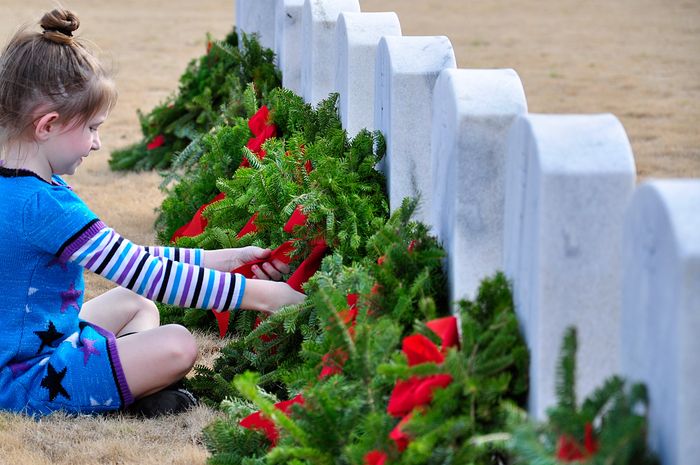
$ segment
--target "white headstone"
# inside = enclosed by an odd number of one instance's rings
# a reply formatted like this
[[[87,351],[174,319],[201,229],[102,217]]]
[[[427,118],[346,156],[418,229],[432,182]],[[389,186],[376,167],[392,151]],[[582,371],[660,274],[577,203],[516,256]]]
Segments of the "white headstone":
[[[305,0],[277,0],[275,23],[275,49],[277,64],[282,73],[282,83],[284,87],[289,89],[300,95],[302,91],[301,84],[301,60],[303,47],[302,36],[302,8]]]
[[[336,31],[338,51],[335,88],[340,94],[339,106],[341,121],[349,136],[353,137],[363,128],[374,130],[374,88],[376,53],[379,41],[382,36],[402,36],[398,17],[394,12],[378,13],[351,13],[345,12],[340,14]]]
[[[446,36],[386,36],[381,38],[377,51],[375,74],[374,128],[382,132],[386,141],[386,156],[381,168],[387,176],[390,210],[395,211],[406,197],[416,197],[429,191],[432,182],[431,171],[431,132],[433,89],[439,73],[444,69],[457,67],[452,45]],[[416,220],[430,223],[430,216],[423,207],[416,215]]]
[[[623,290],[621,356],[622,374],[632,381],[642,381],[647,385],[650,401],[649,443],[665,465],[696,465],[700,456],[700,289],[700,179],[687,180],[661,180],[644,183],[637,190],[625,217],[623,251]]]
[[[275,9],[277,0],[235,0],[235,14],[236,26],[239,33],[244,32],[249,35],[254,34],[258,34],[258,39],[263,47],[273,49],[275,45]]]
[[[359,0],[305,0],[302,12],[302,41],[303,45],[301,78],[302,96],[306,102],[315,106],[319,101],[327,98],[330,93],[335,92],[335,77],[337,54],[336,39],[335,35],[338,17],[341,12],[360,12]]]
[[[506,232],[505,248],[517,246],[518,266],[508,272],[516,284],[516,310],[523,326],[531,357],[529,411],[538,419],[544,418],[547,408],[555,404],[556,368],[565,329],[572,325],[577,327],[579,339],[577,359],[577,392],[581,398],[588,395],[608,377],[619,372],[619,348],[621,289],[621,258],[623,215],[634,190],[636,173],[633,156],[624,128],[612,114],[598,115],[530,115],[518,117],[509,141],[508,178],[506,215],[520,216],[520,221],[507,224],[516,230]],[[512,169],[521,171],[518,180]],[[512,257],[510,250],[505,257]]]
[[[428,210],[424,216],[430,217],[433,230],[447,251],[448,261],[447,265],[451,301],[475,297],[480,283],[485,278],[502,269],[506,143],[509,131],[516,116],[527,112],[526,98],[519,76],[512,69],[479,70],[458,69],[445,69],[440,73],[434,88],[431,144],[432,180],[430,187],[422,192],[423,208]]]

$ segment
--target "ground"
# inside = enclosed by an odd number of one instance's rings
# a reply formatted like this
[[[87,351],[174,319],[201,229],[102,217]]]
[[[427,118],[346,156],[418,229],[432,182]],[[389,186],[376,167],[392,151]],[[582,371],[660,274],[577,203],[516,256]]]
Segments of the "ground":
[[[520,74],[531,113],[614,113],[627,131],[635,156],[640,183],[650,178],[700,177],[700,132],[693,127],[700,119],[700,3],[696,0],[591,0],[584,2],[572,0],[361,0],[362,11],[397,11],[404,35],[445,35],[452,41],[459,68],[513,68]],[[137,108],[147,111],[176,89],[177,80],[188,62],[205,51],[207,32],[222,39],[234,24],[234,3],[230,0],[123,0],[118,2],[67,0],[61,3],[81,17],[80,35],[97,45],[105,62],[115,69],[120,95],[119,103],[101,130],[103,149],[91,155],[68,181],[101,219],[131,240],[143,244],[153,243],[155,211],[162,201],[157,173],[112,173],[107,166],[109,152],[139,139]],[[11,415],[0,415],[0,465],[14,464],[202,464],[207,454],[201,442],[200,431],[217,413],[202,408],[174,419],[144,421],[122,418],[69,418],[61,416],[35,421]],[[3,0],[0,6],[0,40],[6,41],[21,23],[34,26],[43,11],[53,8],[56,2],[45,0]],[[91,274],[87,279],[87,298],[95,297],[113,285]],[[217,348],[217,341],[210,336],[199,336],[205,360]]]

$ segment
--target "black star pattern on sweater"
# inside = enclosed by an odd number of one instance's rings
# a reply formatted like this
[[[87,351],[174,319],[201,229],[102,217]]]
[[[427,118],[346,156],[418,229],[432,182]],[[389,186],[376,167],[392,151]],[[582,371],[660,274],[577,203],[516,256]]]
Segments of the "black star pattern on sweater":
[[[52,366],[49,361],[47,369],[47,375],[41,380],[41,386],[49,390],[49,397],[51,402],[60,394],[70,400],[70,396],[61,383],[67,372],[67,367],[65,367],[59,372]]]
[[[45,346],[53,347],[51,345],[61,338],[65,333],[58,332],[53,322],[49,320],[48,330],[44,331],[34,331],[35,334],[40,338],[42,342],[36,354],[41,353]]]

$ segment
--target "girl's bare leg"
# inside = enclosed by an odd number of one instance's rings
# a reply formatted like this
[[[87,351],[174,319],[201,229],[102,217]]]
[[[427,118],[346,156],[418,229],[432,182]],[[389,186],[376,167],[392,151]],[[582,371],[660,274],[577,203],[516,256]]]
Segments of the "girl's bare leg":
[[[129,387],[134,397],[138,398],[158,391],[184,377],[191,369],[197,359],[198,351],[195,339],[187,329],[178,325],[159,326],[159,313],[154,303],[124,288],[115,288],[85,303],[82,308],[79,316],[83,319],[119,335],[135,332],[127,337],[117,339],[117,346],[122,367]]]

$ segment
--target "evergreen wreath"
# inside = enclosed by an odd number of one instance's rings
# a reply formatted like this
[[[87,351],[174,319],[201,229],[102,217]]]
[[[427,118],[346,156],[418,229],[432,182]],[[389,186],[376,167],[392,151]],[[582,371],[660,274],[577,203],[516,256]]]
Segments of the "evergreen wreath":
[[[241,35],[241,40],[235,29],[222,41],[214,41],[207,35],[207,52],[201,57],[190,62],[180,79],[178,92],[165,100],[147,114],[138,111],[143,139],[128,147],[113,152],[109,163],[112,170],[138,170],[165,169],[178,166],[201,152],[199,145],[201,137],[213,128],[238,116],[244,116],[243,91],[249,83],[254,83],[257,90],[257,98],[260,103],[268,92],[281,85],[281,74],[273,65],[274,52],[262,47],[255,36]]]
[[[260,386],[278,398],[283,399],[303,380],[317,375],[316,365],[323,365],[324,355],[333,351],[331,339],[321,335],[333,333],[326,324],[341,313],[342,325],[335,325],[336,330],[347,326],[350,331],[361,307],[371,308],[374,315],[386,315],[400,323],[400,335],[409,332],[416,320],[439,316],[438,309],[446,309],[445,279],[441,269],[441,262],[444,254],[422,224],[411,221],[411,215],[416,207],[416,201],[407,202],[369,239],[367,256],[346,266],[344,257],[337,253],[325,258],[320,271],[307,284],[308,298],[300,307],[285,309],[261,322],[254,312],[239,312],[234,320],[234,333],[241,336],[224,347],[212,368],[197,366],[195,376],[188,381],[189,386],[203,402],[216,406],[225,398],[233,398],[240,395],[231,383],[235,376],[252,369],[258,373]],[[304,368],[303,360],[315,360],[311,368]],[[348,295],[358,296],[350,304]],[[307,376],[300,375],[306,369]]]
[[[259,386],[260,378],[251,372],[236,376],[233,385],[249,400],[234,399],[222,403],[229,418],[212,423],[205,431],[206,441],[213,454],[211,463],[223,464],[236,463],[277,464],[462,463],[491,464],[505,453],[503,447],[497,448],[483,438],[484,433],[505,428],[506,417],[500,407],[502,401],[522,402],[526,393],[527,352],[518,332],[507,283],[501,274],[485,283],[476,302],[461,302],[462,334],[461,351],[450,345],[456,342],[456,325],[451,332],[436,331],[449,317],[423,323],[425,316],[417,314],[413,324],[407,329],[372,296],[372,274],[357,268],[344,269],[338,274],[330,269],[314,278],[319,290],[312,295],[318,318],[326,323],[318,338],[304,342],[304,365],[287,376],[291,401],[279,402]],[[396,420],[396,404],[405,408],[406,400],[396,401],[400,384],[422,379],[422,389],[431,391],[429,396],[409,401],[410,417]],[[352,289],[362,288],[357,301],[356,319],[349,323],[344,316],[347,306],[343,294]],[[341,366],[323,376],[328,358],[320,355],[325,351],[329,354],[344,352]],[[403,345],[403,354],[397,351]]]
[[[193,237],[177,238],[177,246],[210,249],[253,245],[275,248],[293,239],[292,270],[296,269],[302,258],[308,256],[315,244],[324,243],[347,263],[363,259],[367,254],[367,240],[384,223],[388,210],[384,177],[373,168],[383,156],[384,146],[379,134],[363,130],[351,141],[341,126],[337,109],[337,93],[323,101],[314,109],[289,90],[278,88],[269,94],[269,123],[276,125],[278,137],[268,138],[259,149],[266,154],[262,159],[250,150],[250,120],[239,119],[234,127],[223,126],[203,139],[208,148],[197,166],[171,189],[163,204],[157,223],[159,240],[166,241],[185,221],[183,211],[190,216],[200,202],[208,202],[220,191],[226,197],[208,206],[203,213],[207,223],[203,233]],[[182,310],[174,307],[160,306],[166,322],[181,322],[199,327],[211,326],[211,317],[198,310]],[[284,226],[294,213],[304,216],[304,227],[290,230]],[[255,228],[242,236],[241,230],[253,217]],[[241,164],[242,158],[248,161],[248,168]]]
[[[522,410],[512,407],[509,422],[512,435],[509,445],[515,464],[554,465],[571,462],[594,465],[657,465],[659,461],[646,445],[648,399],[645,387],[641,384],[626,385],[625,381],[617,376],[612,376],[579,405],[575,389],[577,338],[576,331],[573,327],[565,331],[557,373],[557,405],[549,409],[547,423],[530,422]]]

